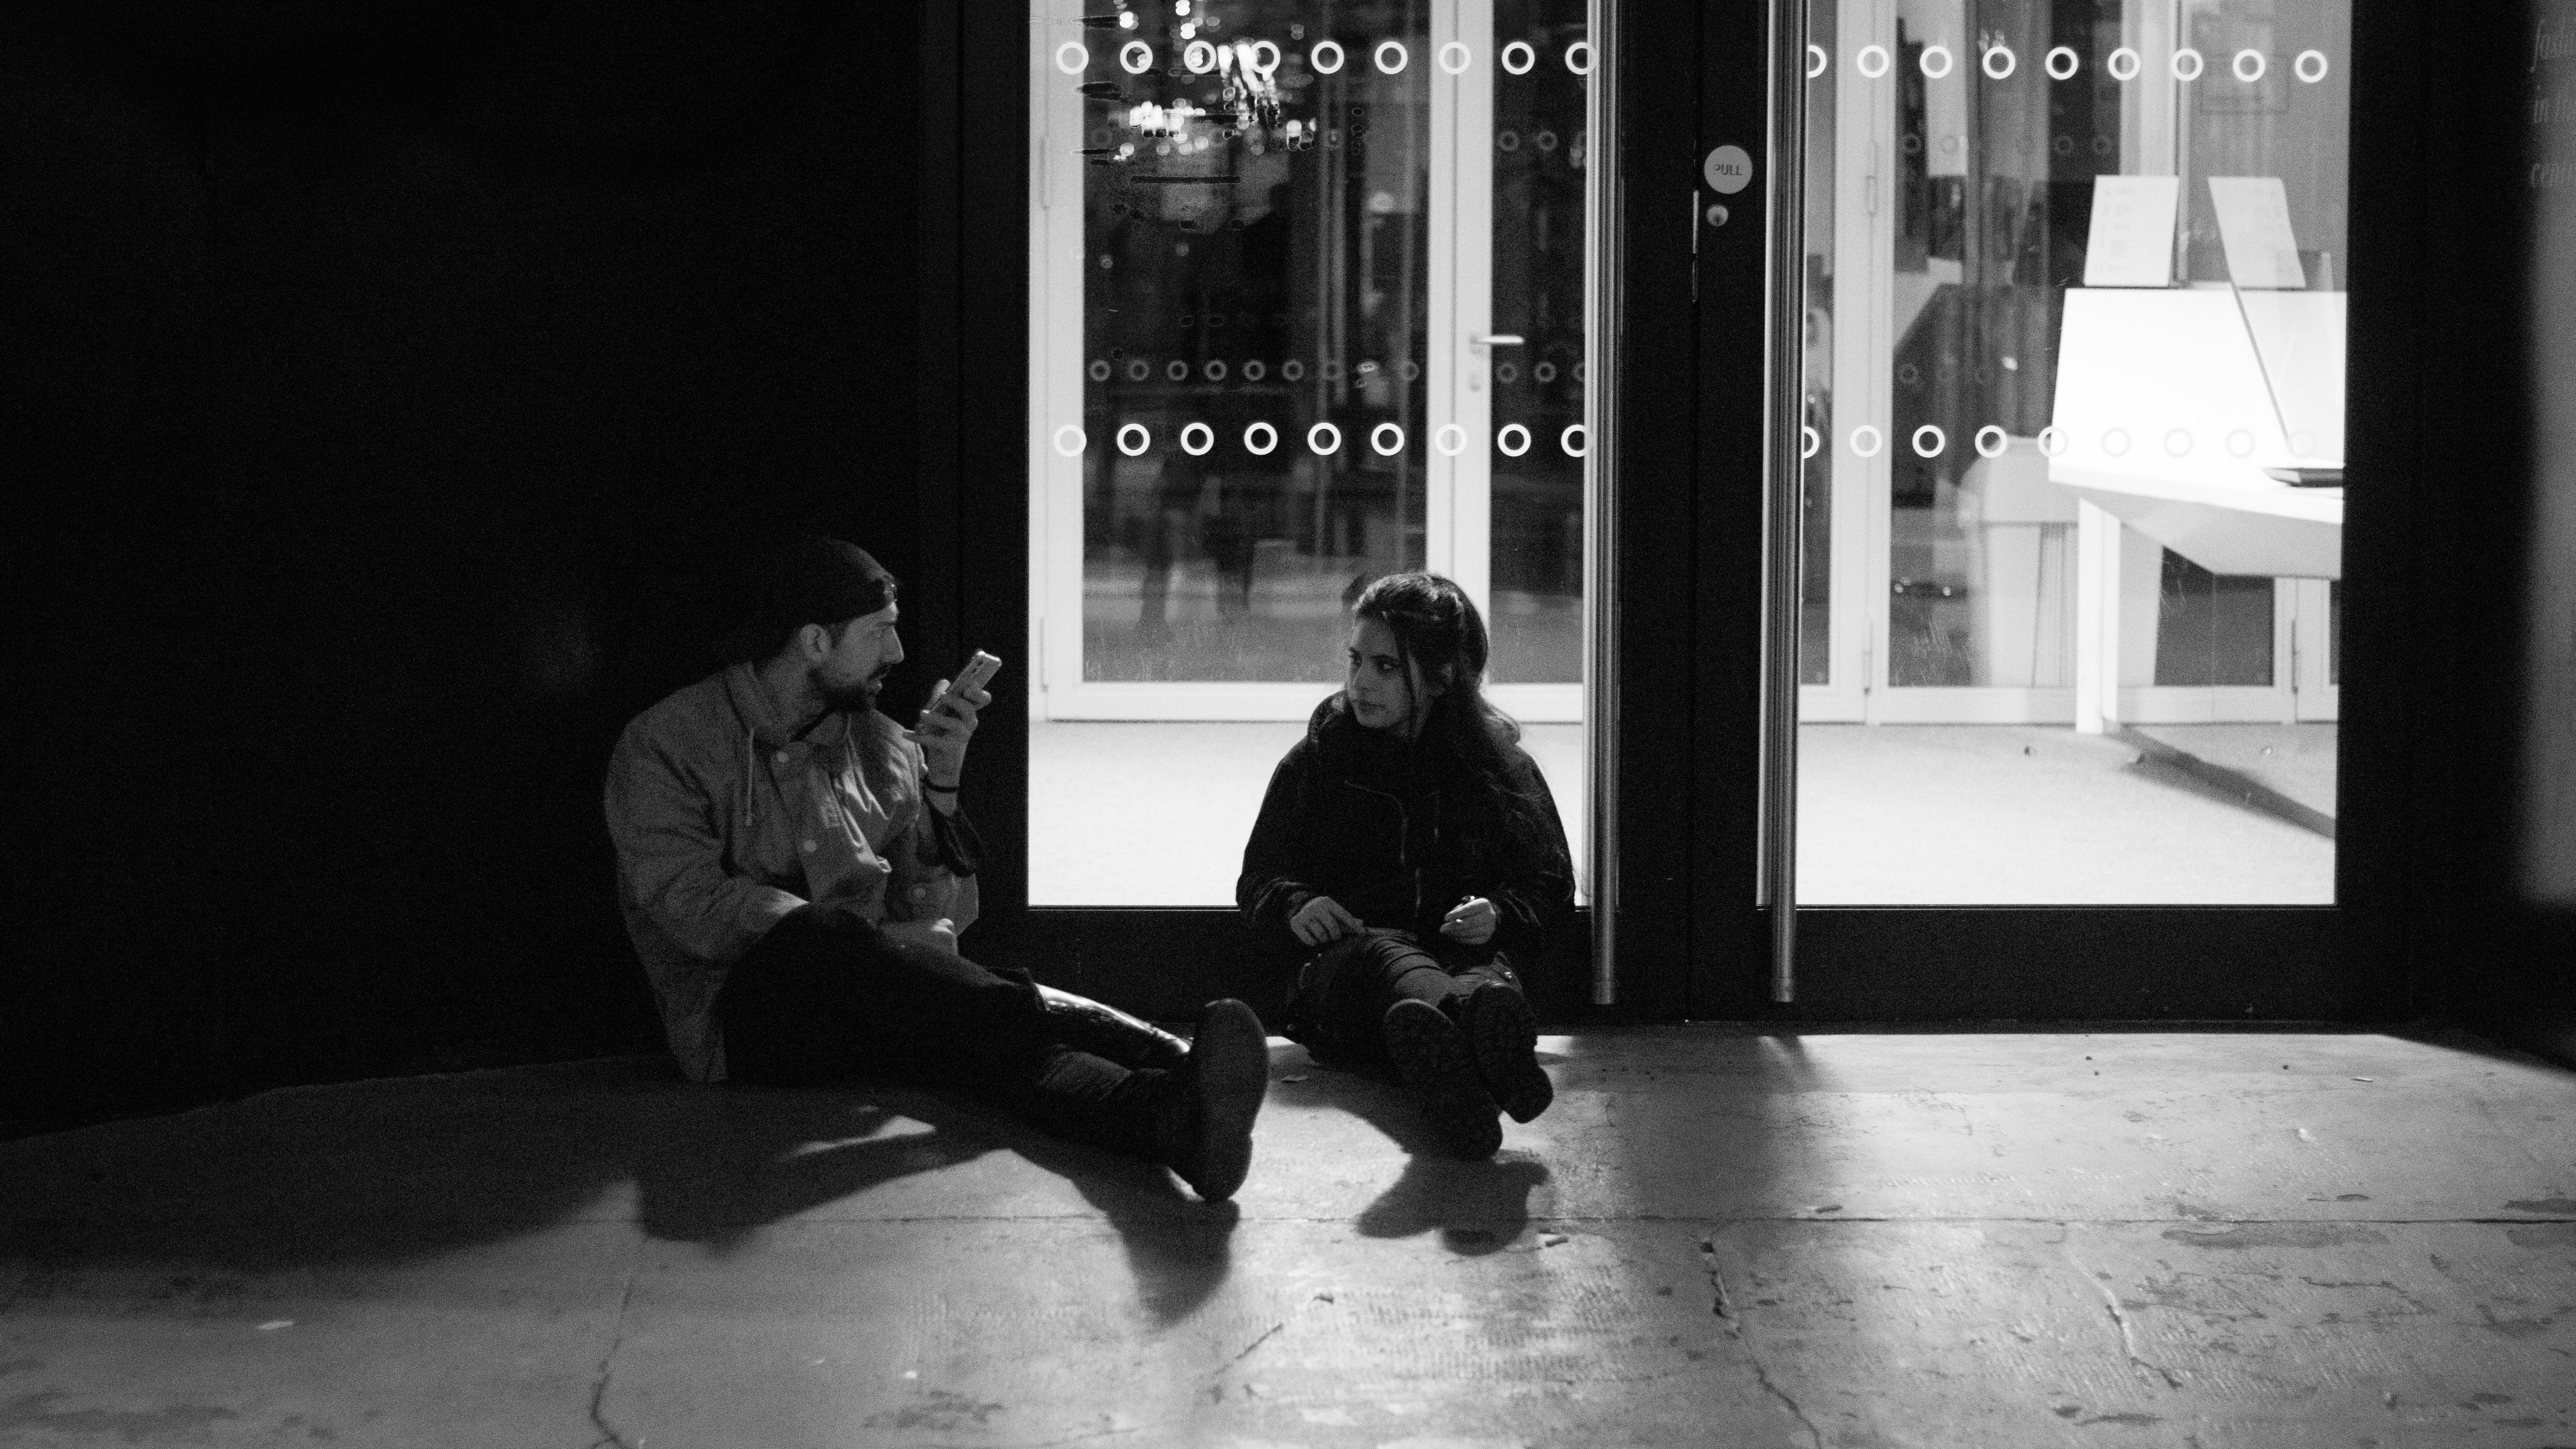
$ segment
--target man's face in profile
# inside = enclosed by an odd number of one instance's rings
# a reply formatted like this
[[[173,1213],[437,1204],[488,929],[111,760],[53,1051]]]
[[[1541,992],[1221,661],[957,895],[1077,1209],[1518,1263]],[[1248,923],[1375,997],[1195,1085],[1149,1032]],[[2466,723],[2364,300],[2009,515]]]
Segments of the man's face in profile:
[[[849,621],[838,641],[822,659],[809,666],[809,677],[819,697],[834,711],[871,711],[888,674],[905,656],[897,631],[898,606],[890,602],[884,610]]]

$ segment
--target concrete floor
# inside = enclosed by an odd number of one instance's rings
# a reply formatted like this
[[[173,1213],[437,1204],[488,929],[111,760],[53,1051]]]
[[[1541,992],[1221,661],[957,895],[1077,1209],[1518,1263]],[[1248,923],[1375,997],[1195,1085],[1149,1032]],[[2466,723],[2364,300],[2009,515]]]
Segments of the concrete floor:
[[[1279,1042],[1254,1175],[1235,1205],[1196,1204],[1162,1173],[1036,1136],[988,1113],[925,1094],[686,1089],[653,1062],[610,1061],[282,1091],[203,1111],[0,1144],[0,1445],[843,1446],[1439,1446],[2576,1445],[2576,1075],[2462,1037],[2324,1033],[1775,1034],[1676,1026],[1543,1039],[1562,1096],[1489,1164],[1431,1159],[1400,1100]]]

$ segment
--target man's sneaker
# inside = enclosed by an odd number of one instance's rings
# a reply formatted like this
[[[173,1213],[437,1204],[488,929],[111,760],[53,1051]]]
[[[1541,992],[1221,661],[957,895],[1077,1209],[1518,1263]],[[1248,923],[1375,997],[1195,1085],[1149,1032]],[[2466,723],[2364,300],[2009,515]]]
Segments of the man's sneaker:
[[[1247,1177],[1252,1153],[1252,1126],[1267,1093],[1269,1063],[1265,1031],[1257,1015],[1240,1000],[1220,999],[1203,1009],[1187,1057],[1171,1074],[1171,1090],[1157,1124],[1157,1156],[1206,1201],[1230,1198]]]
[[[1459,1025],[1467,1040],[1476,1070],[1489,1094],[1515,1121],[1526,1123],[1541,1114],[1553,1100],[1553,1083],[1535,1060],[1537,1032],[1535,1015],[1522,991],[1505,982],[1489,981],[1476,986],[1459,1005]]]
[[[1406,999],[1391,1004],[1382,1017],[1386,1045],[1404,1081],[1415,1091],[1444,1147],[1462,1158],[1489,1158],[1501,1147],[1502,1135],[1495,1105],[1478,1076],[1464,1033],[1435,1006],[1422,1000]]]

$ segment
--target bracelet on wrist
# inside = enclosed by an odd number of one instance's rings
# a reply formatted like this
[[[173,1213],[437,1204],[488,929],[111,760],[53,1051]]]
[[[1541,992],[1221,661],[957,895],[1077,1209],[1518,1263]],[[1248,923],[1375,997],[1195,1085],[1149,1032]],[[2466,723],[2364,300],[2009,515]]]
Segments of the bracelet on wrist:
[[[957,794],[960,787],[956,784],[944,785],[925,779],[923,787],[927,792],[941,794]]]

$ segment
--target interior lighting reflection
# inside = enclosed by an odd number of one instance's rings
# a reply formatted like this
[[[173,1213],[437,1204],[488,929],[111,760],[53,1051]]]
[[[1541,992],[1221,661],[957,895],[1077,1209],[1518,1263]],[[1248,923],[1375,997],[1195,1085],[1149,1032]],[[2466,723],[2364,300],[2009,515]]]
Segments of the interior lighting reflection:
[[[2044,59],[2044,68],[2051,79],[2062,80],[2070,79],[2080,70],[2081,58],[2071,47],[2061,45],[2052,48]]]
[[[1536,57],[1534,48],[1524,41],[1513,41],[1504,46],[1500,54],[1500,63],[1506,72],[1515,76],[1527,74],[1535,65]]]
[[[1151,445],[1151,431],[1140,423],[1130,422],[1121,426],[1115,436],[1115,444],[1124,455],[1132,457],[1142,455]]]
[[[1337,426],[1329,421],[1321,421],[1313,425],[1307,432],[1306,440],[1311,452],[1320,456],[1337,453],[1342,444],[1342,435]]]
[[[1087,447],[1087,436],[1080,426],[1068,424],[1056,430],[1053,440],[1054,449],[1062,456],[1070,458],[1079,456]]]
[[[1520,457],[1529,450],[1532,440],[1529,430],[1521,423],[1509,423],[1497,432],[1495,445],[1499,451],[1510,457]]]

